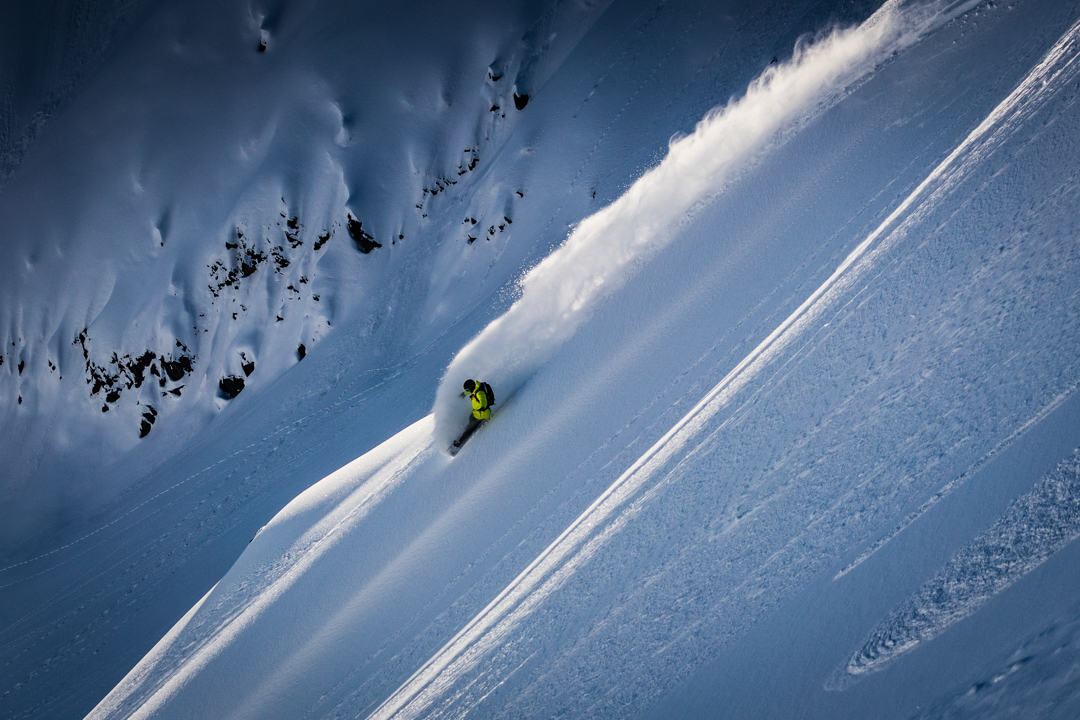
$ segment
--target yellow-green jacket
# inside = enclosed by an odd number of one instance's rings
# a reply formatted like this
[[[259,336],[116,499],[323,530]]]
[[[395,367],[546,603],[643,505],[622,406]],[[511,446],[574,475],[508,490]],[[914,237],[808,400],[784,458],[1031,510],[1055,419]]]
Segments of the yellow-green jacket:
[[[472,405],[472,416],[478,420],[485,420],[490,418],[491,412],[489,407],[487,395],[482,388],[481,384],[478,382],[473,392],[469,394]]]

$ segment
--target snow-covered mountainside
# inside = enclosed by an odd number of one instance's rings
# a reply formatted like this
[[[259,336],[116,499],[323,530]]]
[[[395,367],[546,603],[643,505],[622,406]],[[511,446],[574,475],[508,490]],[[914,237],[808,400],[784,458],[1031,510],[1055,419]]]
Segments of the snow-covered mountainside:
[[[5,257],[2,280],[4,455],[8,471],[2,487],[8,540],[45,513],[66,512],[124,487],[207,425],[239,391],[263,388],[313,350],[336,324],[347,323],[359,340],[351,352],[367,366],[398,356],[425,329],[445,326],[483,295],[486,273],[476,272],[477,255],[493,257],[504,248],[523,187],[512,177],[493,178],[482,194],[472,190],[502,149],[532,83],[542,83],[602,8],[477,6],[470,13],[428,7],[419,23],[416,9],[312,8],[305,3],[261,9],[242,3],[163,3],[132,30],[101,71],[47,125],[47,136],[25,153],[0,205]],[[469,238],[482,237],[487,250],[468,252]]]
[[[21,12],[3,30],[0,217],[0,716],[16,718],[223,717],[1074,717],[1080,705],[1080,579],[1075,575],[1080,508],[1080,4],[1071,0],[743,3],[622,0],[449,4],[73,1]],[[492,383],[497,412],[455,459],[445,452],[469,415],[459,388],[467,376]]]

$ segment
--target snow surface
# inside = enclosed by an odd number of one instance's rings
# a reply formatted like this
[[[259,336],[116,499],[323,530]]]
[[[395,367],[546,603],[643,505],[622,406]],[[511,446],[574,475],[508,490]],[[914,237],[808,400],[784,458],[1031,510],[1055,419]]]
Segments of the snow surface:
[[[169,3],[97,6],[87,36],[115,38],[21,151],[0,196],[6,262],[0,269],[4,438],[0,709],[6,717],[913,717],[1074,717],[1079,700],[1076,456],[1080,442],[1080,187],[1075,163],[1080,132],[1080,4],[1050,0],[997,3],[653,3],[616,2],[366,8],[348,4]],[[457,389],[468,374],[492,381],[501,409],[454,460],[441,452],[464,412]],[[93,368],[115,374],[116,400],[93,393]],[[228,400],[217,384],[226,374],[246,377],[244,392]],[[149,350],[159,374],[136,384],[133,366]],[[193,366],[177,381],[166,370],[183,353]]]
[[[758,155],[835,102],[845,89],[862,78],[880,62],[965,7],[918,6],[900,11],[896,2],[889,2],[858,27],[835,31],[816,42],[798,45],[789,62],[770,66],[737,101],[709,113],[687,137],[675,137],[660,165],[648,171],[613,203],[578,223],[564,244],[537,265],[520,282],[522,296],[506,314],[497,319],[455,357],[441,383],[435,406],[437,442],[445,448],[462,433],[468,415],[461,412],[460,389],[467,378],[475,375],[499,386],[501,398],[509,398],[594,314],[597,304],[621,288],[632,271],[671,241],[679,224],[692,219],[693,210],[730,185]]]
[[[1080,476],[1080,465],[1076,455],[1063,462],[1032,490],[1014,502],[1000,519],[960,552],[912,598],[879,625],[831,684],[838,690],[852,679],[880,669],[898,656],[939,635],[952,625],[976,612],[983,604],[1033,570],[1080,535],[1080,508],[1075,487]]]

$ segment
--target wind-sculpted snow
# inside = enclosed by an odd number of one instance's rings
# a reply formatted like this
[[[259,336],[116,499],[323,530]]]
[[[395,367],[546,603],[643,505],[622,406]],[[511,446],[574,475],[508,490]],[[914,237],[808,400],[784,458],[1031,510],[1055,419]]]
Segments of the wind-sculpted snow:
[[[591,317],[601,302],[622,287],[641,264],[669,243],[679,225],[686,222],[700,205],[726,188],[760,156],[838,100],[849,87],[867,75],[890,54],[914,42],[928,30],[970,6],[973,2],[918,5],[902,9],[900,2],[889,1],[859,27],[833,31],[812,42],[798,44],[790,61],[770,67],[749,86],[744,96],[708,114],[688,136],[674,138],[663,161],[640,178],[615,202],[577,225],[562,246],[527,273],[520,283],[521,297],[508,312],[490,324],[454,358],[439,388],[434,408],[437,442],[444,450],[459,434],[469,414],[460,398],[462,382],[470,376],[491,382],[497,398],[507,399]]]
[[[954,624],[972,615],[995,596],[1035,569],[1080,535],[1080,452],[1062,462],[1032,490],[1014,502],[999,520],[961,551],[917,593],[889,615],[870,635],[842,669],[829,681],[832,688],[843,689],[853,680],[882,668],[902,655],[939,636]]]
[[[424,277],[476,250],[443,228],[461,223],[460,208],[522,114],[496,115],[489,107],[513,105],[513,76],[524,62],[538,84],[550,76],[604,9],[605,3],[560,3],[527,51],[518,41],[545,12],[544,4],[512,2],[382,12],[363,4],[332,1],[308,12],[254,10],[243,0],[184,4],[67,0],[7,14],[1,35],[17,41],[0,52],[0,320],[0,544],[6,547],[60,521],[66,509],[110,500],[222,414],[236,412],[307,357],[321,363],[316,347],[333,334],[356,331],[349,362],[374,368],[415,341],[426,306],[490,290],[473,281],[432,290]],[[503,196],[519,197],[506,188],[491,207],[470,207],[470,214],[486,225],[513,214]],[[498,285],[520,272],[517,262],[498,268]],[[396,60],[377,47],[387,35],[395,35]],[[182,355],[183,374],[164,370]],[[423,326],[435,334],[445,330],[441,319]],[[506,80],[490,79],[494,60]],[[423,404],[429,406],[434,382],[427,382]],[[78,110],[55,112],[70,100]],[[518,242],[532,241],[517,225]]]

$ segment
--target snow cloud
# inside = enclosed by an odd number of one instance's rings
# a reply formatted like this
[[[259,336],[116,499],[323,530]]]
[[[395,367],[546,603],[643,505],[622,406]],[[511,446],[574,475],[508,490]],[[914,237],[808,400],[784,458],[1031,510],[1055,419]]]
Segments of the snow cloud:
[[[711,111],[689,135],[673,138],[664,161],[644,174],[619,199],[577,225],[563,244],[522,278],[520,299],[459,352],[444,375],[434,403],[436,441],[444,450],[459,433],[468,417],[468,405],[459,398],[463,381],[470,376],[490,382],[499,400],[512,396],[592,316],[601,302],[622,287],[641,264],[667,245],[699,206],[723,191],[763,155],[840,99],[848,88],[866,76],[890,54],[916,41],[933,27],[967,9],[972,2],[907,6],[891,0],[858,27],[835,30],[798,44],[790,60],[770,66],[741,97]]]

